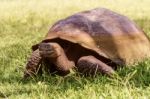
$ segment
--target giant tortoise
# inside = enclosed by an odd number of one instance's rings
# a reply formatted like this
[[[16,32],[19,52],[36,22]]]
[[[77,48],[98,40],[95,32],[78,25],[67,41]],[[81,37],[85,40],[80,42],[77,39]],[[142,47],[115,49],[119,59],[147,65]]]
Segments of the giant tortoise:
[[[27,63],[26,68],[24,73],[24,77],[26,77],[40,73],[42,66],[39,64],[43,64],[47,67],[45,70],[51,73],[55,73],[63,76],[69,73],[70,69],[74,68],[78,71],[83,74],[88,74],[92,75],[98,73],[110,75],[114,74],[114,70],[119,66],[128,66],[140,61],[146,58],[150,57],[150,44],[149,39],[143,31],[132,21],[125,16],[119,14],[110,10],[103,8],[97,8],[92,10],[80,12],[61,20],[57,22],[52,26],[44,39],[39,43],[32,46],[33,51]]]

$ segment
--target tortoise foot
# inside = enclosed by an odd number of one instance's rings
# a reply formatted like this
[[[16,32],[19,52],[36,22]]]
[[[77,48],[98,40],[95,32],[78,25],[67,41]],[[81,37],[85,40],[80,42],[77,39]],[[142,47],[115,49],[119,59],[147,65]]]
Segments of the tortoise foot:
[[[77,63],[77,67],[79,72],[85,75],[91,75],[91,76],[102,73],[103,74],[105,74],[109,76],[113,76],[111,75],[115,72],[114,71],[111,67],[99,60],[93,56],[84,56],[80,58]]]

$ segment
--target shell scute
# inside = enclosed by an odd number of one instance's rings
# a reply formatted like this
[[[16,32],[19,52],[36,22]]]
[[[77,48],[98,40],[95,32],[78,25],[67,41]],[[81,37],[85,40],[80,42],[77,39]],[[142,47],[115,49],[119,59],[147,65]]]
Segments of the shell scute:
[[[104,8],[99,8],[91,10],[77,13],[71,16],[57,22],[50,29],[48,33],[45,38],[45,40],[49,40],[57,38],[63,39],[73,43],[77,43],[86,48],[94,51],[100,55],[104,57],[108,58],[117,63],[121,63],[126,65],[135,63],[137,61],[141,61],[142,59],[150,57],[150,44],[149,39],[146,35],[135,23],[125,16]]]

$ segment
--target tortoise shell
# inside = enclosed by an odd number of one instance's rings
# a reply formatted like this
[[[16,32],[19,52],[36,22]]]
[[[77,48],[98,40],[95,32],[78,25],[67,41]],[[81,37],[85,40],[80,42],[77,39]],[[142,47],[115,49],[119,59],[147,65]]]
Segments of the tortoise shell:
[[[126,65],[132,64],[138,61],[138,62],[150,56],[150,44],[149,39],[146,35],[134,22],[130,20],[125,16],[121,15],[117,13],[104,8],[98,8],[91,10],[77,13],[64,19],[57,22],[51,27],[43,42],[50,41],[59,38],[59,39],[68,41],[74,43],[78,44],[87,49],[91,50],[95,52],[99,55],[106,58],[111,60],[117,64]]]

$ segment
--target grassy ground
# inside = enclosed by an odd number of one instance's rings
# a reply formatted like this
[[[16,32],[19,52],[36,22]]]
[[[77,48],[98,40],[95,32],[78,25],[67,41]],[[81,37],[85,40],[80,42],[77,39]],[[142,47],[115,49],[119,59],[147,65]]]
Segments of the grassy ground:
[[[39,42],[45,35],[52,24],[56,21],[77,12],[98,7],[103,7],[111,9],[117,12],[125,15],[136,22],[150,37],[150,5],[150,0],[113,0],[0,0],[0,63],[0,98],[19,99],[67,99],[106,99],[146,99],[150,98],[150,60],[146,60],[140,63],[135,67],[130,69],[128,68],[124,68],[117,71],[117,73],[121,76],[113,79],[103,76],[98,76],[95,78],[87,78],[79,76],[75,74],[71,74],[64,78],[56,76],[50,77],[52,76],[44,75],[41,77],[27,81],[23,81],[21,80],[23,73],[23,71],[27,58],[31,52],[30,48],[32,44]]]

